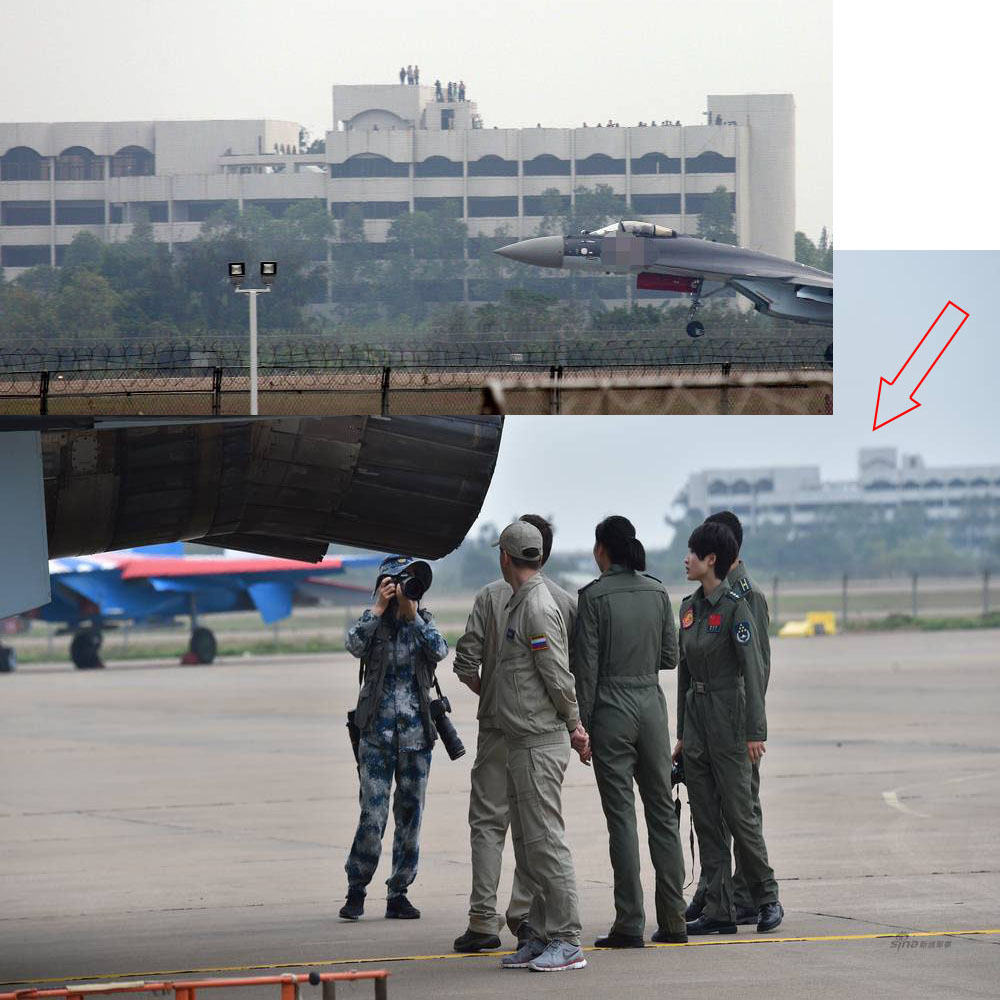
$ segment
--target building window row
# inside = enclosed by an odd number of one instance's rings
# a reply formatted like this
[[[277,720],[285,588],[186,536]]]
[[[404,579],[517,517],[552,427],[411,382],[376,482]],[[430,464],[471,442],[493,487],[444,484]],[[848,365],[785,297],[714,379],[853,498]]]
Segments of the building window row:
[[[48,245],[30,245],[26,246],[14,245],[5,245],[0,248],[0,267],[25,268],[40,265],[48,265],[50,261],[50,250]]]
[[[383,219],[390,219],[405,214],[409,211],[409,203],[405,201],[375,201],[371,202],[332,202],[331,207],[332,216],[338,219],[344,219],[352,207],[359,209],[363,218],[372,220]]]
[[[16,147],[7,151],[0,159],[0,181],[26,181],[50,179],[50,166],[51,158],[42,156],[29,147]],[[67,148],[55,160],[55,180],[102,180],[104,176],[104,159],[85,147],[76,146]],[[149,150],[138,146],[127,146],[116,152],[110,159],[110,177],[149,176],[155,174],[155,156]]]
[[[772,492],[774,488],[773,480],[769,478],[761,478],[753,482],[742,478],[729,483],[719,480],[714,480],[707,485],[707,493],[711,495],[718,495],[758,493]]]
[[[53,222],[49,202],[0,202],[0,223],[6,226],[48,226]],[[56,201],[55,206],[55,223],[59,225],[102,225],[104,221],[104,201]]]
[[[342,163],[330,164],[331,178],[409,177],[409,163],[395,161],[379,154],[364,153],[355,155]],[[626,175],[626,158],[616,158],[603,154],[593,154],[576,162],[576,176]],[[636,175],[681,174],[681,160],[661,153],[649,153],[631,160],[631,172]],[[493,155],[488,155],[468,163],[468,177],[517,177],[517,161]],[[686,173],[735,173],[735,158],[709,151],[685,159]],[[436,155],[414,163],[414,177],[463,177],[463,162]],[[524,176],[571,176],[571,161],[547,153],[524,161]]]

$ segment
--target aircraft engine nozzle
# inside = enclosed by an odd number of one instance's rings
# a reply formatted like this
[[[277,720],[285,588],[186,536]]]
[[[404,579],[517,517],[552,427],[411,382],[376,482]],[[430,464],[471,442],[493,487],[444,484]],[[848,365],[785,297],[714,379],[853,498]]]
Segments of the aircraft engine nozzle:
[[[560,236],[542,236],[521,241],[495,250],[496,254],[519,262],[536,266],[555,268],[562,268],[564,261],[564,238]]]
[[[417,558],[438,559],[459,545],[480,512],[496,463],[502,428],[502,417],[365,417],[286,418],[216,423],[184,423],[120,429],[42,432],[45,499],[50,559],[183,540],[312,562],[322,559],[331,543],[401,553]]]

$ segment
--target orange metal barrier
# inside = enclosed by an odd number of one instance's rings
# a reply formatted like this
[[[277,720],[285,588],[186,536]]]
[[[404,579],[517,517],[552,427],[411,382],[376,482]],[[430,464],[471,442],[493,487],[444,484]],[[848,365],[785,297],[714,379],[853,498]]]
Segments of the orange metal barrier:
[[[285,974],[261,977],[182,981],[97,983],[59,989],[28,989],[0,994],[0,1000],[46,1000],[53,997],[62,1000],[85,1000],[95,995],[144,992],[162,994],[172,991],[176,1000],[196,1000],[196,992],[201,989],[271,985],[281,985],[279,1000],[300,1000],[300,984],[322,985],[322,1000],[336,1000],[336,981],[373,980],[375,1000],[386,1000],[388,972],[384,970],[369,970],[336,973]]]

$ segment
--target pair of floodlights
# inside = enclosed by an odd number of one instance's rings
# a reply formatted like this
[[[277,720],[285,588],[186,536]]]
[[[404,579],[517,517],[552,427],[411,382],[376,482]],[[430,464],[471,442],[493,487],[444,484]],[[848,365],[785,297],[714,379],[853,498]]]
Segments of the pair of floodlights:
[[[228,266],[230,281],[235,288],[239,288],[246,278],[246,262],[230,262]],[[274,281],[277,274],[277,263],[273,261],[265,261],[260,263],[260,276],[264,285],[269,287]]]

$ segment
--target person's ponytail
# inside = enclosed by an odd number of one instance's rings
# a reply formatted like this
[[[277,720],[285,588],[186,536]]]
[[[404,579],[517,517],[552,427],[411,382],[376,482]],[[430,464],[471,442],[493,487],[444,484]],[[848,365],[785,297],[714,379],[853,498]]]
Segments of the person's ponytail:
[[[644,571],[646,567],[646,557],[643,545],[636,537],[635,529],[631,522],[623,516],[614,515],[606,518],[595,527],[595,540],[604,547],[613,564],[620,565],[634,571]]]

